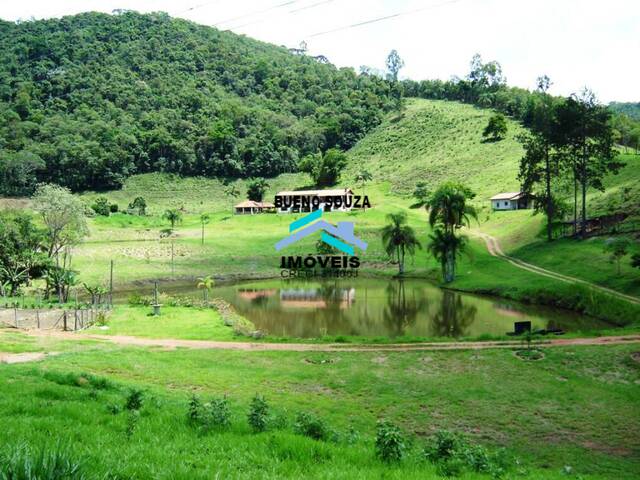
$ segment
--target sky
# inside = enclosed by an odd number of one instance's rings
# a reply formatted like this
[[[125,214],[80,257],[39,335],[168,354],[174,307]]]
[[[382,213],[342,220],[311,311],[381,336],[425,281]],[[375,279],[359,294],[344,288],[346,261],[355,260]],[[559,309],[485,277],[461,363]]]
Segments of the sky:
[[[586,86],[593,90],[601,101],[640,101],[640,0],[319,0],[101,0],[21,0],[21,2],[0,2],[0,18],[11,21],[57,17],[88,11],[111,12],[115,9],[128,9],[142,12],[161,11],[202,24],[232,31],[274,44],[295,47],[305,40],[310,54],[325,55],[336,66],[349,66],[359,70],[361,64],[384,70],[385,58],[395,48],[406,63],[400,78],[423,79],[444,79],[467,74],[472,56],[478,52],[485,61],[498,60],[509,84],[532,89],[538,76],[546,73],[552,80],[551,94],[568,95]],[[391,18],[348,28],[342,28],[382,17]]]

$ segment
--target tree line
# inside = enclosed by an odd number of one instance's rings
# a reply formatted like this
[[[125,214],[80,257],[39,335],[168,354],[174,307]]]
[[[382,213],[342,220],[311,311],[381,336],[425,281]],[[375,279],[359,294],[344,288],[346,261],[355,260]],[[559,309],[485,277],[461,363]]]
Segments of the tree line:
[[[459,101],[476,105],[483,108],[490,108],[518,120],[526,127],[532,128],[537,121],[538,112],[549,100],[539,94],[539,89],[532,91],[518,87],[508,86],[500,64],[496,61],[483,61],[480,55],[476,54],[471,60],[469,73],[464,77],[455,76],[446,81],[438,80],[405,80],[401,82],[403,95],[411,97]],[[611,115],[612,136],[616,143],[640,152],[640,109],[632,104],[619,104],[613,103],[608,109]],[[552,101],[557,102],[563,101],[562,97],[553,97]],[[548,77],[542,77],[548,82]]]

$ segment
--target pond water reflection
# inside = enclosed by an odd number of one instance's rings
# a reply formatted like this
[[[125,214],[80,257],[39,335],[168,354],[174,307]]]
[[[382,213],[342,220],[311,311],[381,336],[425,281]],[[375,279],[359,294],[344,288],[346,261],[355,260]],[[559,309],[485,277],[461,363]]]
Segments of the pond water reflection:
[[[611,326],[596,319],[563,310],[521,304],[501,299],[477,296],[441,289],[421,280],[393,280],[360,278],[323,281],[273,280],[218,286],[210,296],[223,298],[234,306],[238,312],[253,322],[257,328],[273,335],[303,338],[310,338],[325,335],[351,335],[369,337],[390,337],[409,336],[454,338],[486,334],[501,335],[513,330],[515,321],[531,321],[533,328],[549,329],[558,328],[568,331],[587,331]],[[200,295],[196,290],[162,285],[163,292]]]

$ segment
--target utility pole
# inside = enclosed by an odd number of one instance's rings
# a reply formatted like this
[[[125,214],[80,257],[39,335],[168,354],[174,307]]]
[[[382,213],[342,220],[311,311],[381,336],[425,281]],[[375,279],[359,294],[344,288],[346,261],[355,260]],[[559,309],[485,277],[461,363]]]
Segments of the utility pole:
[[[114,263],[113,258],[110,262],[110,277],[109,298],[109,304],[110,308],[113,308],[113,275]]]
[[[175,276],[174,256],[174,241],[172,238],[171,245],[171,261],[172,277]]]

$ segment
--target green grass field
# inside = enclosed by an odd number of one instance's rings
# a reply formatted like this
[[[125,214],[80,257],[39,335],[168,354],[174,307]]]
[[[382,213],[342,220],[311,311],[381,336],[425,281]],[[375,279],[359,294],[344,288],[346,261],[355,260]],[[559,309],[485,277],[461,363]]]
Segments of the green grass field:
[[[85,345],[81,351],[60,354],[38,364],[0,365],[0,415],[3,427],[0,436],[4,451],[25,443],[36,449],[42,447],[68,449],[71,458],[80,462],[89,479],[103,476],[107,471],[119,478],[279,478],[283,477],[330,478],[441,478],[420,453],[429,435],[441,428],[466,434],[473,442],[493,450],[506,446],[510,469],[505,478],[563,478],[565,465],[582,478],[633,479],[640,467],[640,444],[636,433],[640,427],[637,402],[640,379],[640,367],[630,356],[636,346],[555,348],[545,350],[545,359],[534,362],[521,361],[509,350],[461,351],[457,352],[325,353],[201,351],[180,350],[166,351],[125,348],[94,343]],[[227,395],[231,406],[232,426],[222,431],[201,432],[187,424],[187,400],[194,393],[204,401],[213,396]],[[399,425],[410,440],[406,458],[398,464],[386,465],[374,456],[375,423],[384,418]],[[305,411],[321,417],[338,435],[333,440],[316,441],[294,433],[292,425],[296,413]],[[246,419],[250,398],[258,392],[266,397],[276,420],[266,433],[251,434]],[[130,388],[144,390],[143,405],[139,416],[122,409]],[[461,478],[490,478],[484,475],[468,473]]]
[[[358,170],[365,167],[373,173],[374,180],[364,188],[374,207],[364,212],[326,214],[330,221],[350,220],[355,222],[357,234],[371,245],[363,257],[362,273],[368,275],[394,275],[397,271],[382,249],[380,231],[389,212],[405,210],[421,241],[426,245],[428,230],[424,209],[409,209],[414,200],[409,195],[417,181],[426,181],[431,189],[446,179],[461,180],[478,193],[474,203],[479,213],[478,222],[472,222],[471,234],[483,232],[496,236],[507,253],[541,266],[635,295],[640,293],[639,274],[628,265],[629,257],[623,260],[622,275],[618,276],[602,250],[602,239],[583,241],[564,240],[547,245],[542,236],[544,218],[529,211],[491,212],[488,199],[495,192],[518,189],[517,172],[522,149],[515,137],[522,129],[509,120],[509,133],[504,141],[484,143],[480,133],[491,112],[453,102],[410,100],[403,115],[393,114],[349,152],[349,165],[339,184],[363,192],[353,179]],[[91,234],[74,252],[74,266],[80,273],[80,280],[92,283],[107,283],[110,260],[115,261],[115,283],[118,288],[133,288],[139,282],[176,279],[192,281],[201,276],[214,275],[217,279],[264,278],[277,276],[279,257],[273,245],[287,233],[288,224],[300,215],[232,215],[232,205],[244,198],[247,180],[238,180],[233,183],[241,195],[237,199],[224,194],[228,187],[217,179],[183,178],[162,174],[145,174],[129,178],[122,190],[102,193],[88,192],[81,196],[89,205],[98,195],[105,195],[122,209],[138,195],[147,198],[149,215],[141,217],[121,213],[89,219]],[[505,295],[530,300],[544,300],[544,295],[531,295],[534,288],[566,292],[562,285],[514,267],[487,254],[483,242],[472,236],[468,256],[461,259],[454,288]],[[606,179],[606,193],[591,192],[589,198],[595,212],[602,212],[614,205],[627,206],[639,196],[640,157],[628,154],[621,157],[627,164],[620,174]],[[408,274],[439,282],[439,265],[424,251],[419,251],[408,267]],[[311,183],[305,174],[286,174],[270,180],[267,200],[280,190],[302,188]],[[185,216],[172,239],[160,239],[160,231],[169,225],[161,216],[166,208],[181,208]],[[314,241],[309,239],[289,249],[287,253],[304,255],[315,251]],[[205,227],[205,242],[201,244],[200,213],[210,213],[211,221]]]

